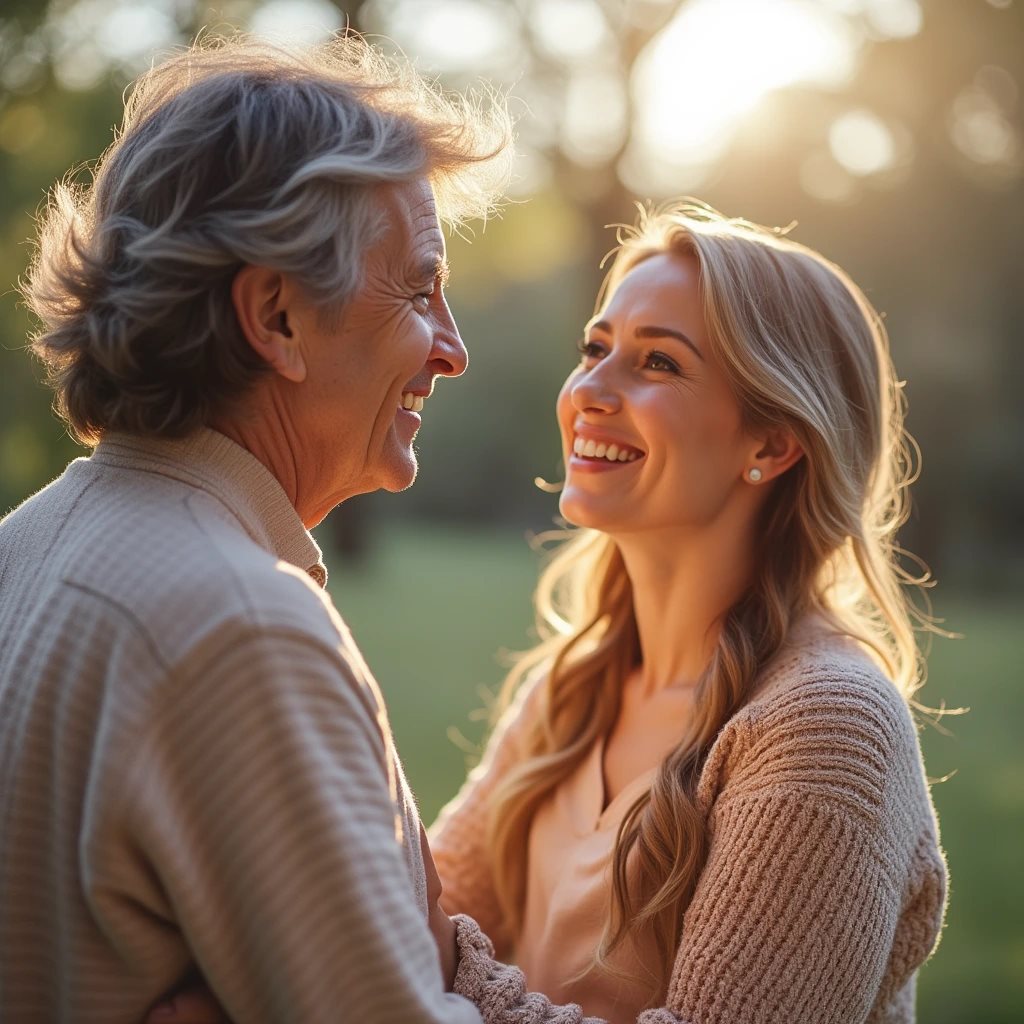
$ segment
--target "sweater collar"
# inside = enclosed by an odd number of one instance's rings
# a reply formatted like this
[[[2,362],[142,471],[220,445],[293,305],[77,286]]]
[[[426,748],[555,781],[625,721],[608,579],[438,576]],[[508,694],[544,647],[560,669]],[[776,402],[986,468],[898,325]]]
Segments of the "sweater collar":
[[[236,517],[253,540],[275,556],[305,571],[322,588],[328,577],[320,548],[302,522],[279,482],[257,458],[223,434],[207,428],[202,428],[182,439],[151,438],[121,433],[106,433],[90,458],[101,463],[157,473],[180,480],[215,497]]]

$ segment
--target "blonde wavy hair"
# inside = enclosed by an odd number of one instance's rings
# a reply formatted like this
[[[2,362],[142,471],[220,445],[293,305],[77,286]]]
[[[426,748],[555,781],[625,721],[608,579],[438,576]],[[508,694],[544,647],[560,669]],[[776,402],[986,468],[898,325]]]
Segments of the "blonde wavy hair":
[[[66,180],[55,186],[40,219],[37,249],[21,293],[41,324],[30,345],[47,368],[57,410],[80,441],[93,445],[106,430],[165,436],[182,436],[221,412],[268,369],[243,338],[231,301],[231,282],[244,264],[267,266],[293,276],[331,318],[360,286],[366,254],[385,228],[374,190],[380,186],[429,179],[442,218],[452,223],[491,212],[506,185],[511,157],[511,123],[501,98],[444,93],[418,75],[405,59],[388,57],[352,32],[312,49],[289,48],[248,37],[204,39],[155,66],[132,86],[118,136],[97,164],[88,188]]]
[[[617,973],[607,956],[630,936],[653,935],[660,958],[651,971],[651,1005],[662,1000],[687,906],[706,859],[709,829],[695,799],[696,784],[710,747],[726,721],[748,700],[759,673],[781,648],[794,621],[813,610],[870,649],[908,702],[922,680],[923,666],[915,640],[914,622],[930,624],[930,616],[908,599],[907,588],[927,582],[904,569],[895,533],[906,518],[916,447],[904,430],[904,398],[893,368],[881,318],[842,269],[783,233],[725,217],[702,205],[686,202],[643,211],[635,227],[619,229],[619,246],[597,301],[599,311],[633,267],[653,255],[668,252],[696,258],[703,308],[712,355],[724,367],[750,430],[783,426],[795,433],[805,456],[778,480],[764,507],[754,581],[724,617],[714,654],[698,684],[694,714],[680,743],[661,765],[649,792],[633,803],[618,832],[613,855],[613,885],[605,928],[593,965]],[[521,930],[526,876],[525,849],[533,816],[550,792],[578,766],[597,738],[608,734],[617,716],[623,682],[641,660],[631,584],[614,541],[593,530],[576,530],[557,552],[541,576],[535,599],[541,642],[519,660],[506,682],[499,705],[506,708],[525,679],[546,668],[536,696],[539,712],[524,738],[526,754],[494,794],[488,829],[496,889],[512,935]]]

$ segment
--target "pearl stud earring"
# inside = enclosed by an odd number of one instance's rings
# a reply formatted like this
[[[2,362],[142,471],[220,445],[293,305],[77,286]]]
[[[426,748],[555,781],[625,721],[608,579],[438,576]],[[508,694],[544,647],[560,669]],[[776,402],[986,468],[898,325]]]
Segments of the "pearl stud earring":
[[[748,472],[748,479],[753,483],[757,483],[761,481],[763,473],[758,467],[752,467]]]

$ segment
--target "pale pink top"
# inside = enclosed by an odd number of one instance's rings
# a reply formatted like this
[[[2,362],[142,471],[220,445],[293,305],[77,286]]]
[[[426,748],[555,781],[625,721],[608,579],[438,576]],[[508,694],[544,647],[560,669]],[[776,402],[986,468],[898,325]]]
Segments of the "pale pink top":
[[[605,799],[603,772],[604,739],[598,740],[574,774],[559,786],[536,814],[530,833],[526,904],[523,930],[518,947],[518,960],[531,990],[543,992],[556,1002],[580,1003],[588,1014],[614,1022],[632,1022],[650,1002],[650,985],[645,985],[646,965],[656,964],[656,951],[652,941],[617,948],[610,961],[626,971],[630,980],[621,982],[605,971],[594,971],[577,980],[573,978],[590,965],[610,909],[612,857],[617,831],[628,810],[654,780],[656,767],[636,777],[602,810]]]

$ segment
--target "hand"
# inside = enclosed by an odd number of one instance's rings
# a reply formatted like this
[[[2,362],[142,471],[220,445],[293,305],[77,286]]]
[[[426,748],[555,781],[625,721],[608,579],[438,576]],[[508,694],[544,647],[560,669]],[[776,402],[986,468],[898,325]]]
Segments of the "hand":
[[[183,990],[169,999],[155,1005],[150,1011],[142,1024],[232,1024],[209,989],[204,986]]]
[[[420,823],[420,841],[427,886],[428,922],[439,952],[446,989],[452,990],[458,963],[458,956],[455,924],[440,905],[443,888],[437,872],[422,823]]]

